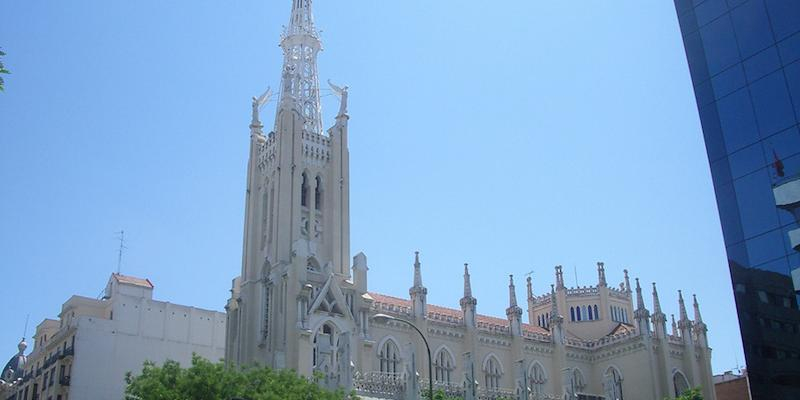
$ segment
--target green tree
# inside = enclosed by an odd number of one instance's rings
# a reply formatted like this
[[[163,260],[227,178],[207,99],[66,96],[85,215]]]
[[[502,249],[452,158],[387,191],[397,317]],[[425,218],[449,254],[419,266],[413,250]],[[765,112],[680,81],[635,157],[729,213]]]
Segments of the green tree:
[[[331,400],[357,399],[353,394],[346,394],[342,391],[331,391],[323,389],[312,380],[299,376],[293,371],[254,367],[238,369],[227,368],[221,363],[213,363],[194,354],[190,368],[183,368],[176,361],[166,361],[161,367],[151,362],[145,362],[141,374],[134,376],[130,371],[126,375],[126,394],[129,399],[163,400],[226,400],[237,398],[252,400]]]
[[[10,70],[9,72],[4,66],[2,60],[2,58],[0,58],[0,91],[4,91],[4,81],[2,77],[2,74],[10,74]],[[4,56],[6,55],[1,49],[0,52],[0,57]]]
[[[700,388],[693,388],[695,389],[690,389],[686,391],[678,397],[677,396],[676,400],[703,400],[703,398],[702,393]]]

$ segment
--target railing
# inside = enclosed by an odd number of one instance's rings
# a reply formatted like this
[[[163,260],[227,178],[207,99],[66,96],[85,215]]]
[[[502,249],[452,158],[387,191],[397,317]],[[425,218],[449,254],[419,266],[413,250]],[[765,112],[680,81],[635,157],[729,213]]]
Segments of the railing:
[[[65,376],[61,376],[59,379],[59,384],[63,386],[70,386],[71,378],[72,377],[67,375]]]
[[[358,373],[355,374],[353,382],[356,393],[360,395],[375,397],[386,399],[397,399],[401,398],[403,393],[406,389],[406,382],[407,378],[406,374],[402,373],[369,372],[362,375]]]
[[[566,296],[587,296],[598,295],[599,291],[597,287],[577,287],[579,288],[566,289]]]
[[[67,347],[63,352],[64,357],[70,356],[74,356],[74,346],[69,346],[71,347]]]
[[[515,394],[513,390],[504,389],[500,388],[484,388],[478,389],[478,393],[477,400],[490,400],[511,399],[515,399]]]

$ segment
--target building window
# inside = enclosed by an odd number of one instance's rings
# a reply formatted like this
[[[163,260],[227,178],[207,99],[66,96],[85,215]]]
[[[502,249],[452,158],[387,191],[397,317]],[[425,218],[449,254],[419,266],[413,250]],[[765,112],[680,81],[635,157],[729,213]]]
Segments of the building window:
[[[590,321],[594,319],[594,313],[591,306],[589,306],[588,309],[588,318]]]
[[[546,379],[543,367],[538,363],[534,363],[529,375],[529,379],[532,391],[535,396],[534,398],[538,398],[544,394]]]
[[[570,313],[571,321],[575,321],[576,319],[575,311],[574,307],[570,307]]]
[[[609,379],[609,383],[611,387],[613,394],[612,399],[607,400],[623,400],[622,377],[618,370],[612,367],[607,371],[607,376]]]
[[[315,188],[315,209],[320,210],[321,210],[322,206],[322,183],[321,179],[318,175],[315,180],[316,187]]]
[[[449,352],[442,348],[438,353],[435,358],[435,381],[445,383],[451,383],[451,376],[454,369],[454,362]]]
[[[593,306],[594,310],[594,313],[595,319],[599,319],[600,318],[598,310],[598,306],[596,305]]]
[[[674,393],[677,398],[679,396],[688,390],[689,390],[689,386],[688,382],[685,377],[682,373],[678,371],[673,376],[673,383]]]
[[[493,356],[490,356],[487,361],[485,365],[484,371],[485,375],[485,384],[487,389],[498,389],[500,386],[500,381],[502,374],[499,361]]]
[[[393,340],[389,339],[384,343],[379,352],[380,368],[380,372],[395,374],[400,372],[400,360],[398,347]]]
[[[301,206],[306,207],[308,207],[308,181],[307,174],[303,172],[302,176],[301,193]]]

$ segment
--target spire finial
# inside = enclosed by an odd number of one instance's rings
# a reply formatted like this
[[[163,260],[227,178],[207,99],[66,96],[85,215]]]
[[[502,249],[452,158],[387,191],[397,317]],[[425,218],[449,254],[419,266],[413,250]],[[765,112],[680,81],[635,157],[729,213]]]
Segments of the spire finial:
[[[607,284],[604,266],[604,262],[597,262],[598,272],[598,285],[601,286],[607,286]]]
[[[652,283],[653,289],[653,294],[654,312],[657,313],[662,313],[660,302],[655,282]]]
[[[419,251],[415,251],[414,274],[414,287],[422,287],[421,266],[421,264],[419,258]]]
[[[695,324],[702,324],[703,322],[699,307],[699,303],[698,302],[695,294],[693,294],[693,298],[694,318]]]
[[[533,292],[532,281],[532,277],[530,276],[528,276],[526,280],[527,282],[527,296],[529,300],[532,300],[534,297]]]
[[[635,287],[637,298],[637,310],[641,310],[645,309],[641,286],[638,278],[635,279],[636,284]]]
[[[512,307],[517,307],[517,301],[514,282],[513,279],[513,275],[509,275],[510,280],[509,287],[509,306]]]
[[[625,289],[627,293],[631,293],[631,287],[628,272],[627,268],[623,270],[624,274],[624,279]]]
[[[471,279],[468,267],[468,263],[464,263],[464,298],[472,298],[471,281]]]
[[[558,289],[562,289],[566,286],[564,286],[563,273],[562,266],[558,264],[555,268],[556,276],[556,286]]]
[[[688,321],[688,317],[686,309],[684,300],[682,295],[682,291],[678,289],[679,297],[680,321],[682,322],[684,321]]]

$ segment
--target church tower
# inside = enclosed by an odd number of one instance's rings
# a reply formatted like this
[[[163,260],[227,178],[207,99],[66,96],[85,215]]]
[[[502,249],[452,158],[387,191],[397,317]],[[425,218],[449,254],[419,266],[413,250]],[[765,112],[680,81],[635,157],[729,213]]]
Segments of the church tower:
[[[293,0],[290,20],[282,35],[280,44],[284,56],[273,131],[265,135],[259,114],[262,106],[270,100],[270,92],[253,100],[245,209],[243,252],[241,276],[234,280],[231,299],[226,307],[228,314],[226,361],[236,365],[262,364],[276,368],[291,368],[308,375],[323,365],[327,371],[337,371],[342,363],[350,365],[350,355],[340,354],[345,346],[342,339],[356,331],[354,313],[358,313],[356,301],[361,298],[350,278],[349,241],[349,160],[347,139],[347,87],[330,86],[342,101],[333,127],[323,132],[317,57],[323,47],[313,20],[312,0]],[[338,379],[338,374],[331,373],[330,379]]]

